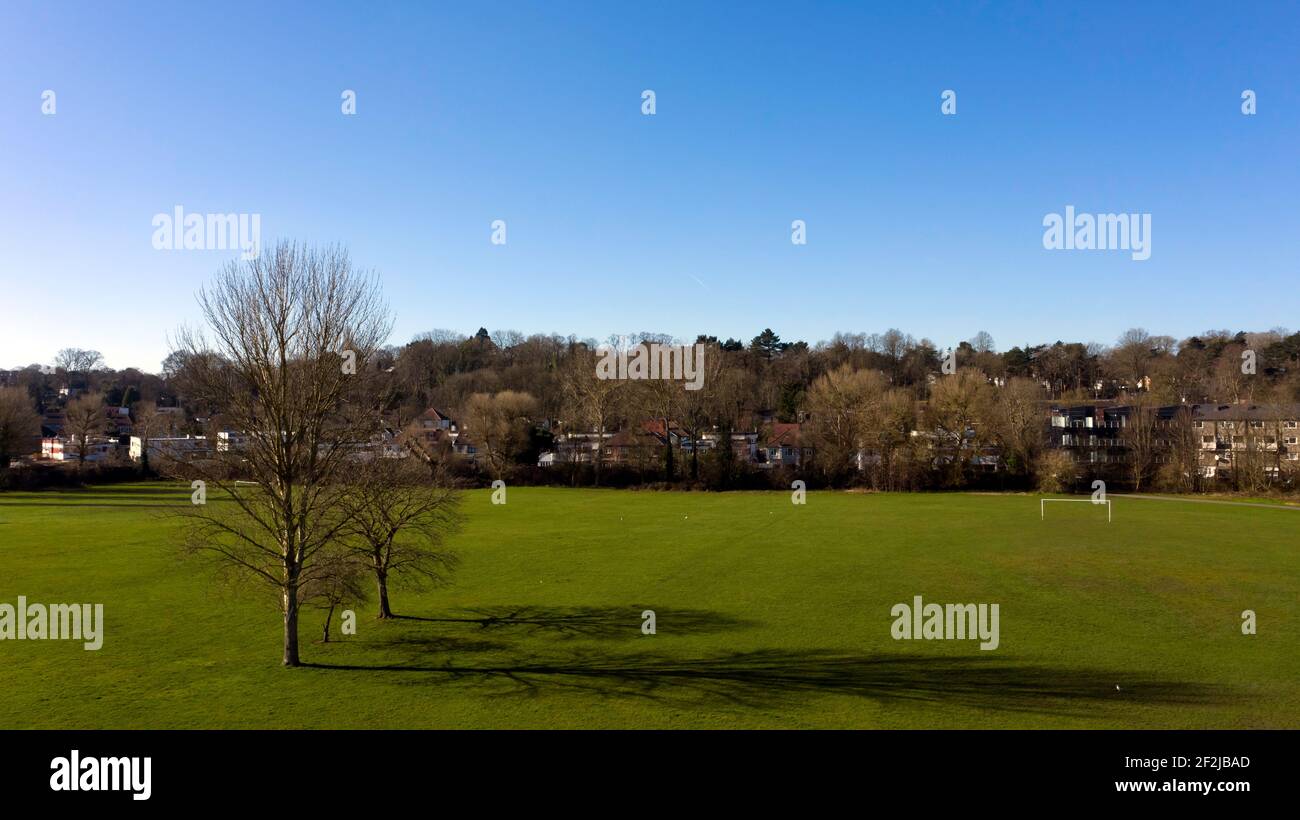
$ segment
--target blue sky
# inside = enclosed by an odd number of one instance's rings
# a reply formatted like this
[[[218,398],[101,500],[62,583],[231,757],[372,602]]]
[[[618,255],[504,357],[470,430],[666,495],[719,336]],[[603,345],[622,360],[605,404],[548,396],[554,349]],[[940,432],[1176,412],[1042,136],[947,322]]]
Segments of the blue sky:
[[[50,362],[61,346],[98,348],[112,367],[158,368],[171,330],[196,318],[194,293],[233,252],[154,250],[152,216],[168,211],[261,213],[263,242],[279,237],[346,244],[358,264],[378,270],[396,317],[395,343],[427,329],[500,329],[596,337],[639,331],[749,338],[768,325],[787,339],[825,340],[835,332],[901,329],[947,346],[986,328],[1002,348],[1057,339],[1109,342],[1131,325],[1179,337],[1213,328],[1262,330],[1299,324],[1300,12],[1294,4],[1086,3],[873,4],[507,3],[6,4],[0,49],[0,367]],[[1084,212],[1151,213],[1152,257],[1139,263],[1123,252],[1044,251],[1042,219],[1069,204]],[[808,245],[790,244],[791,220],[807,221]],[[957,91],[957,116],[940,114],[942,90]],[[507,220],[507,245],[489,242],[493,219]],[[1241,115],[1241,90],[1257,92],[1258,114]],[[357,91],[357,115],[340,113],[342,90]],[[657,114],[641,115],[641,90],[657,92]],[[41,114],[42,90],[57,92],[57,114]]]

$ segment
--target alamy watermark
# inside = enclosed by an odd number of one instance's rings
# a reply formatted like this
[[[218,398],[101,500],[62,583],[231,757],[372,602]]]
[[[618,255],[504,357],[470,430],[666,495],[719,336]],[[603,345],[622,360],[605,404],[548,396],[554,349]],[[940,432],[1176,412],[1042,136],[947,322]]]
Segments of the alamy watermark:
[[[688,345],[667,345],[656,343],[642,343],[628,347],[626,337],[621,337],[618,347],[606,344],[597,348],[599,358],[596,364],[596,376],[600,379],[640,380],[657,379],[686,381],[685,390],[697,391],[703,387],[704,373],[703,365],[705,348],[704,344]]]
[[[893,606],[890,613],[895,620],[890,630],[894,640],[955,640],[980,639],[980,650],[996,650],[1000,643],[999,604],[951,604],[923,603],[922,596],[916,595],[911,606],[906,603],[900,603]]]
[[[51,760],[50,767],[52,771],[49,784],[52,791],[119,791],[130,792],[134,801],[148,800],[151,796],[151,757],[82,757],[78,749],[73,749],[67,757],[56,757]]]
[[[16,605],[8,603],[0,603],[0,640],[81,640],[85,651],[97,651],[103,646],[103,604],[29,604],[25,596],[18,596]]]
[[[254,258],[259,251],[261,215],[244,213],[186,213],[181,205],[176,205],[171,213],[159,213],[154,216],[151,223],[154,228],[152,243],[155,250],[221,250],[236,249],[242,251],[241,258],[247,260]]]
[[[1129,250],[1134,261],[1145,261],[1151,256],[1151,213],[1105,214],[1076,213],[1074,205],[1067,205],[1064,214],[1050,213],[1043,218],[1042,224],[1045,229],[1042,241],[1044,249],[1053,250]]]

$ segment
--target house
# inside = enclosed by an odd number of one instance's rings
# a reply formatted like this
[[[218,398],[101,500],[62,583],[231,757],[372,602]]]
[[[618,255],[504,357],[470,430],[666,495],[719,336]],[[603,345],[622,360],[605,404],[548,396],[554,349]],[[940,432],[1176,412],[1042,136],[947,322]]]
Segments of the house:
[[[1189,427],[1197,451],[1195,461],[1202,477],[1213,478],[1237,469],[1259,470],[1270,477],[1278,477],[1285,468],[1300,467],[1300,445],[1300,404],[1267,405],[1247,404],[1189,404],[1152,407],[1142,411],[1151,414],[1151,436],[1157,464],[1175,461],[1175,451]],[[1070,407],[1053,406],[1050,412],[1048,447],[1071,452],[1076,463],[1098,465],[1129,463],[1130,447],[1124,432],[1134,424],[1135,406],[1098,402],[1093,404]]]
[[[622,430],[611,436],[604,444],[604,460],[607,465],[647,467],[654,464],[664,445],[655,435],[644,430]]]
[[[594,432],[572,431],[558,434],[554,439],[555,450],[541,453],[539,457],[539,466],[558,466],[566,464],[589,464],[594,462],[602,442],[607,442],[616,434],[609,432]]]
[[[43,436],[52,438],[60,435],[66,423],[66,414],[62,408],[57,406],[47,406],[42,416],[41,424]]]
[[[757,453],[759,466],[770,468],[787,467],[798,467],[810,454],[812,448],[805,448],[802,442],[802,425],[797,423],[788,423],[774,422],[763,429],[762,440],[757,449]]]
[[[210,446],[207,436],[182,436],[180,437],[153,437],[148,439],[147,448],[148,458],[152,465],[162,460],[187,458],[208,455]],[[146,451],[144,439],[138,436],[131,436],[129,444],[129,457],[136,462],[141,461]]]
[[[431,435],[436,431],[443,431],[454,438],[459,432],[459,428],[456,422],[447,414],[431,407],[416,417],[412,423],[412,427]]]
[[[76,462],[81,461],[77,445],[73,440],[60,437],[44,437],[41,443],[41,459],[63,462]],[[100,462],[109,459],[117,452],[118,442],[114,439],[97,436],[87,438],[85,462]]]
[[[216,433],[216,448],[217,452],[224,453],[233,451],[237,452],[247,447],[248,435],[235,431],[223,430]]]
[[[669,441],[674,449],[688,455],[695,451],[710,452],[722,446],[723,434],[715,430],[701,432],[695,440],[675,422],[653,419],[643,421],[639,428],[610,432],[569,432],[558,435],[555,440],[555,449],[541,454],[538,464],[544,468],[570,464],[594,464],[598,447],[603,450],[603,463],[609,465],[625,465],[645,468],[657,464]],[[760,457],[757,432],[732,432],[727,434],[736,460],[748,463],[757,463]]]
[[[129,407],[106,407],[104,411],[105,415],[105,431],[106,435],[118,437],[126,437],[132,435],[133,427]]]
[[[1198,443],[1200,472],[1206,477],[1214,477],[1236,469],[1259,470],[1271,478],[1277,478],[1285,468],[1294,471],[1300,463],[1300,404],[1200,404],[1192,406],[1191,427]]]

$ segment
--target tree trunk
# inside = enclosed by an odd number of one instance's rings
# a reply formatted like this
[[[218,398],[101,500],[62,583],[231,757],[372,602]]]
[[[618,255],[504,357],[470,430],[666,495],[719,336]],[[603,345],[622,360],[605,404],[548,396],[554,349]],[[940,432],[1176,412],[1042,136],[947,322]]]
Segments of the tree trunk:
[[[674,460],[673,447],[670,428],[669,427],[670,422],[666,415],[664,418],[664,424],[666,448],[666,480],[671,483],[674,478]]]
[[[300,665],[298,630],[298,619],[299,613],[297,596],[298,592],[296,582],[292,582],[284,591],[283,665],[287,667],[296,667]]]
[[[387,584],[386,572],[377,572],[377,584],[379,608],[378,619],[386,619],[394,617],[390,607]]]
[[[322,643],[328,643],[330,639],[330,624],[335,607],[335,603],[331,603],[323,626],[323,632]]]

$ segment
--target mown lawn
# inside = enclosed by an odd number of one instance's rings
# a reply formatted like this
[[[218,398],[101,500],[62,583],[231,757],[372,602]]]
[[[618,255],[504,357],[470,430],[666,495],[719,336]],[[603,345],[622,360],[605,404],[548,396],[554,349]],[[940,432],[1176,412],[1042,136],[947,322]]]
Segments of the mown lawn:
[[[379,623],[363,608],[356,636],[318,645],[320,612],[306,613],[302,631],[307,669],[280,668],[279,621],[272,601],[254,585],[221,583],[208,563],[181,554],[170,509],[189,503],[189,489],[165,483],[0,496],[0,602],[102,602],[107,625],[103,650],[89,653],[73,642],[0,641],[0,728],[235,727],[879,727],[1300,727],[1300,511],[1116,498],[1113,524],[1089,504],[1052,504],[1043,523],[1036,496],[811,493],[802,507],[784,493],[711,494],[511,488],[506,506],[491,505],[488,490],[466,494],[467,528],[453,540],[463,562],[452,586],[421,591],[395,590],[394,608],[409,619]],[[1001,647],[982,652],[975,641],[894,641],[890,608],[916,595],[935,603],[998,603]],[[1241,635],[1241,611],[1258,614],[1258,635]],[[658,635],[641,634],[641,611],[656,611]]]

